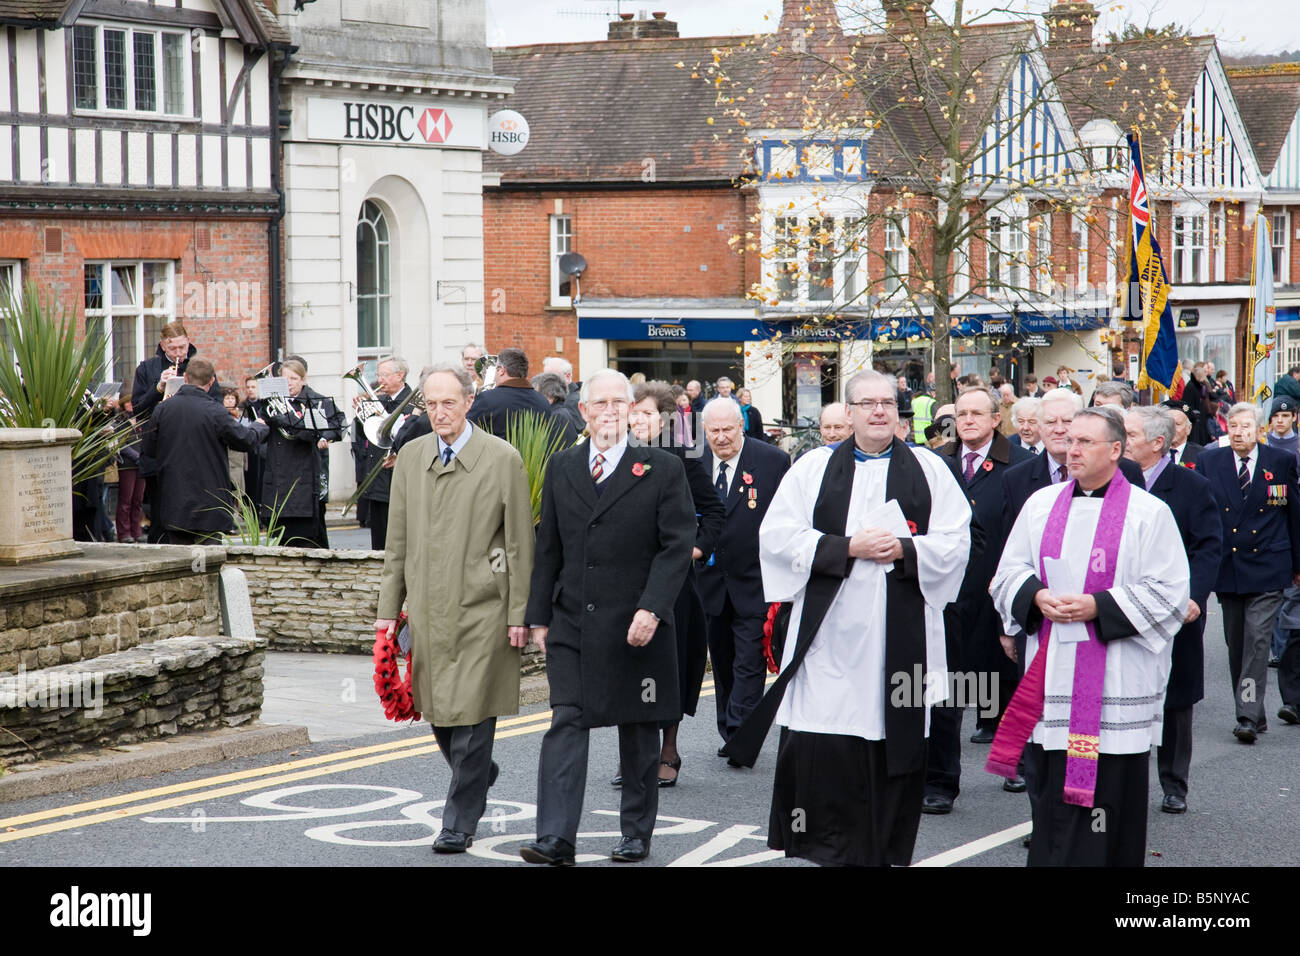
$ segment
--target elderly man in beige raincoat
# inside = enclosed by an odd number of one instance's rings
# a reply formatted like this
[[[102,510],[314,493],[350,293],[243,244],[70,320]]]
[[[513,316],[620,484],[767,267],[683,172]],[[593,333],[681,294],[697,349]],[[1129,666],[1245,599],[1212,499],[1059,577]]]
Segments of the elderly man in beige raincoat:
[[[474,384],[461,366],[445,365],[432,368],[421,384],[433,433],[404,445],[393,470],[385,559],[376,622],[377,629],[394,627],[405,599],[411,630],[414,705],[428,721],[452,772],[441,829],[432,847],[438,853],[464,852],[470,846],[498,768],[491,758],[496,718],[519,711],[520,650],[529,639],[524,617],[533,563],[534,535],[529,486],[522,459],[512,446],[467,422]]]

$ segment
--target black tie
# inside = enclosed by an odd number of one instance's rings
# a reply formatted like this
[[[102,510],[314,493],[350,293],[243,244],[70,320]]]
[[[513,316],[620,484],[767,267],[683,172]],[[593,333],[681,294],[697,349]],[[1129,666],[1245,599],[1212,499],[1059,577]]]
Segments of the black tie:
[[[719,465],[718,477],[716,483],[716,488],[720,498],[725,501],[727,496],[728,488],[726,475],[727,463],[722,461]]]
[[[1243,498],[1248,495],[1251,479],[1248,467],[1248,458],[1241,458],[1238,476]]]
[[[453,457],[453,449],[449,446],[443,450],[443,460],[444,466],[448,466]]]

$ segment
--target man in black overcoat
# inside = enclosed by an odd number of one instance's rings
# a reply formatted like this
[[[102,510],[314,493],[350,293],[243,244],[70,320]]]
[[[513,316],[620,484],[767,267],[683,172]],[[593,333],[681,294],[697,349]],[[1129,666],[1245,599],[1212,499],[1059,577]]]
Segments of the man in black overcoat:
[[[159,543],[183,544],[200,542],[234,529],[227,510],[233,499],[234,486],[230,478],[228,448],[251,452],[267,435],[268,425],[232,418],[222,404],[209,398],[207,390],[215,375],[212,363],[195,357],[188,363],[182,388],[158,406],[142,429],[141,458],[153,461],[157,480],[153,520],[160,531]]]
[[[1010,467],[1036,457],[1032,451],[1014,445],[997,429],[1001,422],[1001,399],[990,389],[966,389],[954,404],[958,440],[937,449],[966,493],[972,509],[972,547],[958,599],[945,609],[945,630],[949,669],[964,676],[959,688],[976,691],[977,699],[955,697],[932,709],[923,813],[948,814],[959,792],[961,722],[965,706],[978,707],[975,742],[991,742],[993,732],[1017,682],[1017,667],[1000,645],[1001,627],[989,590],[1011,526],[1003,521],[1004,477]],[[1011,792],[1024,791],[1024,781],[1013,777],[1003,785]]]
[[[724,746],[762,698],[767,674],[762,645],[767,610],[759,559],[759,528],[782,479],[792,464],[788,455],[775,446],[747,438],[740,405],[730,397],[717,397],[706,404],[700,418],[708,445],[700,459],[724,504],[725,522],[712,557],[699,569],[697,582],[708,623],[708,641],[715,683],[718,729]]]
[[[365,436],[361,420],[352,423],[357,436],[352,446],[357,457],[359,481],[365,481],[373,472],[375,476],[358,499],[369,503],[369,523],[372,550],[385,551],[388,511],[391,487],[392,469],[397,457],[390,450],[372,444]],[[411,396],[412,388],[405,382],[410,366],[404,359],[394,356],[380,362],[377,367],[379,401],[386,415],[392,413]],[[392,430],[394,437],[400,429],[400,425]]]
[[[550,403],[534,389],[529,378],[529,361],[525,351],[514,346],[500,349],[494,388],[479,390],[468,415],[469,422],[499,438],[506,439],[509,421],[514,416],[524,412],[534,412],[548,422],[554,418]],[[557,434],[562,427],[557,421]]]
[[[622,788],[620,821],[622,838],[610,855],[619,862],[639,861],[647,856],[657,813],[660,724],[680,719],[681,708],[673,611],[690,564],[696,533],[695,511],[681,460],[666,450],[628,444],[628,413],[633,394],[625,376],[607,368],[586,379],[581,407],[591,440],[551,457],[545,481],[527,618],[534,640],[545,653],[553,718],[542,743],[539,766],[537,839],[520,849],[527,862],[572,865],[586,781],[590,727],[618,726]]]
[[[1215,583],[1221,559],[1222,531],[1212,488],[1202,475],[1173,463],[1168,451],[1175,438],[1175,423],[1171,411],[1159,406],[1132,408],[1126,415],[1126,455],[1142,467],[1149,492],[1169,505],[1179,530],[1189,563],[1190,589],[1186,623],[1175,636],[1170,674],[1164,705],[1162,739],[1157,749],[1157,766],[1163,794],[1162,810],[1171,813],[1185,813],[1192,744],[1192,706],[1204,697],[1203,650],[1206,602]]]

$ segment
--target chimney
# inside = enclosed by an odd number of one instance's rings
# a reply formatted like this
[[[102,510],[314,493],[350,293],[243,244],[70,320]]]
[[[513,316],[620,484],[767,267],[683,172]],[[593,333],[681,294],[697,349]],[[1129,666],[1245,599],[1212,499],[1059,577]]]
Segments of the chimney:
[[[886,31],[895,35],[906,33],[919,33],[925,30],[928,24],[931,0],[881,0],[886,19]]]
[[[643,10],[639,15],[621,14],[620,19],[609,23],[607,39],[612,40],[631,40],[645,38],[676,38],[680,36],[677,22],[668,20],[666,11],[656,11],[649,18]]]
[[[1049,44],[1053,46],[1064,46],[1077,45],[1090,46],[1093,39],[1093,31],[1098,19],[1098,13],[1093,3],[1088,0],[1058,0],[1044,15],[1047,21],[1049,32]]]

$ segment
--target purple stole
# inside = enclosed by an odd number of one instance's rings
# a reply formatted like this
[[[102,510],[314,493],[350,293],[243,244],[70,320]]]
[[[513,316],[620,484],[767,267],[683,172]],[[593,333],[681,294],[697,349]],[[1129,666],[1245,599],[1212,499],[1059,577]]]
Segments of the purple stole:
[[[1088,640],[1077,643],[1067,743],[1063,802],[1086,807],[1094,806],[1098,761],[1100,756],[1099,737],[1107,648],[1097,637],[1093,620],[1086,623]],[[1045,617],[1039,633],[1039,648],[1011,700],[997,730],[985,770],[1003,777],[1014,776],[1021,754],[1043,712],[1045,691],[1045,670],[1052,623]],[[1084,585],[1084,593],[1093,594],[1112,588],[1131,488],[1129,482],[1117,470],[1103,498]],[[1064,485],[1048,517],[1040,548],[1040,580],[1050,587],[1045,570],[1045,558],[1060,558],[1075,485],[1071,480]]]

